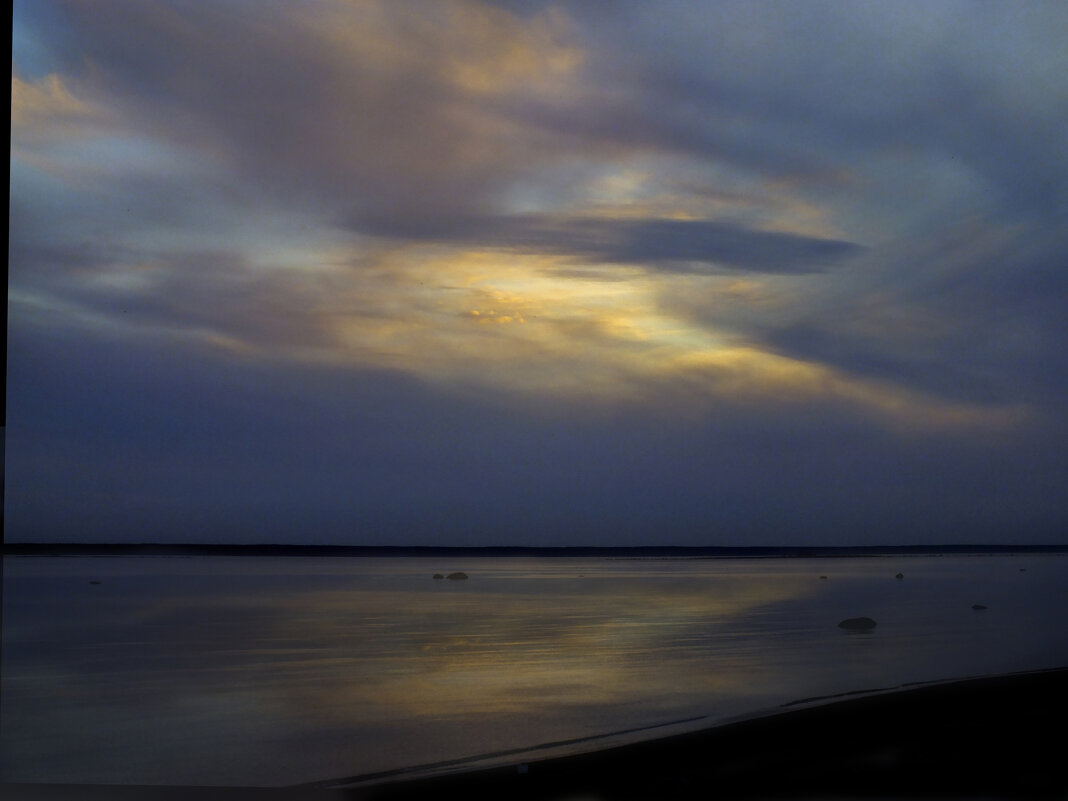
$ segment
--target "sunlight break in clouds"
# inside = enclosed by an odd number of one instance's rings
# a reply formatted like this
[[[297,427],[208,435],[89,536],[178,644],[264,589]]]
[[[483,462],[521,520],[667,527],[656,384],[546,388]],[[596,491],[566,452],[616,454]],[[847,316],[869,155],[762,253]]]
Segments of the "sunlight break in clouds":
[[[1034,443],[1063,441],[1066,209],[1064,48],[1068,17],[1057,5],[845,4],[613,3],[446,0],[319,0],[291,3],[48,0],[16,3],[13,43],[9,310],[14,447],[43,448],[59,419],[94,420],[69,412],[63,365],[75,341],[92,363],[158,378],[162,396],[181,398],[183,369],[243,378],[266,399],[296,376],[323,376],[325,407],[347,409],[343,386],[390,387],[432,422],[443,404],[482,404],[517,415],[516,438],[539,413],[560,420],[617,420],[622,438],[655,419],[690,426],[728,474],[736,463],[718,444],[725,427],[739,426],[738,452],[764,455],[755,485],[778,473],[778,450],[752,432],[862,428],[866,464],[894,464],[892,448],[912,447],[918,436],[945,436],[961,448],[982,447],[992,463],[1027,463]],[[138,397],[115,392],[100,414],[141,421]],[[396,487],[420,491],[404,457],[381,445]],[[1034,488],[1057,484],[1057,458],[1044,446]],[[20,427],[18,416],[50,405],[40,431]],[[599,468],[591,482],[609,495],[615,473]],[[244,410],[252,421],[281,414],[268,405]],[[133,451],[172,459],[163,446]],[[466,405],[457,419],[483,419]],[[55,468],[30,460],[43,477]]]
[[[750,343],[718,353],[731,334],[675,318],[658,304],[659,286],[672,283],[652,272],[623,265],[658,258],[751,259],[755,249],[772,248],[755,269],[784,270],[797,254],[738,226],[709,222],[708,233],[689,243],[695,196],[655,188],[655,212],[648,202],[610,201],[636,195],[656,180],[639,176],[627,164],[644,149],[632,147],[632,156],[584,156],[617,167],[568,182],[569,217],[591,216],[595,229],[577,228],[564,217],[546,227],[520,228],[509,218],[485,219],[468,236],[474,243],[503,224],[503,237],[490,252],[454,247],[391,257],[389,266],[323,270],[313,251],[289,260],[293,281],[274,274],[277,255],[243,252],[238,274],[228,255],[208,274],[197,268],[197,253],[169,254],[153,268],[100,267],[100,278],[89,277],[82,296],[99,313],[123,304],[119,296],[149,305],[133,326],[196,331],[201,341],[238,353],[269,353],[355,365],[393,367],[448,381],[450,376],[524,393],[550,392],[606,399],[630,397],[640,384],[700,375],[711,398],[739,392],[738,371],[748,376],[743,394],[768,401],[800,392],[807,400],[820,396],[871,407],[881,414],[937,420],[936,403],[914,393],[875,393],[825,367],[826,381],[797,380],[807,370]],[[578,111],[571,103],[596,91],[581,72],[585,59],[572,25],[558,9],[526,20],[476,4],[328,4],[309,14],[279,6],[296,32],[282,39],[261,21],[220,17],[224,26],[248,25],[254,48],[289,56],[318,73],[324,94],[305,109],[317,115],[300,123],[308,142],[285,132],[289,125],[255,102],[237,101],[263,123],[282,122],[281,135],[264,130],[264,158],[308,163],[312,170],[332,170],[325,156],[360,185],[417,182],[428,188],[439,214],[454,214],[437,187],[463,191],[468,177],[485,174],[492,183],[505,164],[522,158],[517,148],[543,162],[577,158],[589,146],[568,144],[559,133],[524,130],[523,104]],[[170,137],[158,124],[110,93],[105,70],[94,67],[82,80],[100,107],[74,96],[55,72],[32,85],[13,76],[13,129],[22,142],[46,134],[53,141],[67,133],[67,159],[76,158],[77,123],[94,119],[112,119],[112,142],[128,124],[139,136]],[[193,47],[219,65],[223,84],[236,75],[234,57],[197,16],[127,7],[172,47]],[[167,82],[192,103],[192,119],[219,116],[232,142],[250,122],[216,107],[221,92],[207,88],[207,98],[193,97],[197,73],[188,88]],[[608,267],[614,281],[582,281],[565,270],[584,269],[584,252]],[[763,229],[804,230],[806,221],[790,217],[764,217]],[[119,171],[136,167],[137,151],[118,151],[113,156]],[[392,90],[443,93],[400,104]],[[538,186],[537,174],[513,175],[518,185]],[[238,170],[262,170],[234,151]],[[429,130],[416,114],[430,112],[440,130]],[[361,241],[347,246],[355,260],[366,260]],[[211,145],[202,132],[191,144],[198,150]],[[97,160],[106,140],[83,152]],[[237,299],[214,310],[212,296]],[[415,183],[409,183],[419,209],[423,202]],[[547,260],[536,255],[544,249],[559,254]],[[497,322],[495,331],[470,322]],[[291,324],[303,317],[304,336]],[[195,283],[179,276],[196,272]]]

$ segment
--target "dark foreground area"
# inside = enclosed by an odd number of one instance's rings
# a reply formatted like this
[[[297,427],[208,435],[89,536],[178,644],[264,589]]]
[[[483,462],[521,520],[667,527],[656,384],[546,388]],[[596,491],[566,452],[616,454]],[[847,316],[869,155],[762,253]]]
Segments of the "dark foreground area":
[[[660,799],[1035,798],[1068,799],[1066,712],[1068,708],[1068,667],[1054,670],[907,687],[888,692],[784,707],[781,713],[598,752],[475,771],[420,777],[408,775],[384,777],[378,783],[265,789],[102,787],[43,785],[5,785],[0,795],[12,801],[55,799],[177,800],[274,799],[281,801],[404,801],[439,798],[551,801],[611,801],[615,799]]]

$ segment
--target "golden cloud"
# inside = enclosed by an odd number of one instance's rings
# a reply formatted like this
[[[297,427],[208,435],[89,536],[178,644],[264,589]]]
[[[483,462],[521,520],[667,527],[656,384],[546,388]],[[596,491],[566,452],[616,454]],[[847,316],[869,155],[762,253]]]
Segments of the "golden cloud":
[[[51,74],[34,81],[26,81],[13,74],[11,85],[11,130],[13,151],[32,150],[43,144],[82,136],[102,130],[104,119],[100,111],[74,94],[63,77],[56,74]]]

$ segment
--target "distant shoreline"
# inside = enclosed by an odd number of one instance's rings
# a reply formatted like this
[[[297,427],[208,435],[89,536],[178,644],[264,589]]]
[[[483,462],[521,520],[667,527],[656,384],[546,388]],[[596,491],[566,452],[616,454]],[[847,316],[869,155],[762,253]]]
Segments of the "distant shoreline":
[[[1013,545],[1003,544],[994,545],[958,544],[863,546],[754,546],[748,547],[642,546],[620,547],[577,546],[529,547],[515,546],[459,547],[437,546],[358,546],[258,544],[188,544],[145,543],[135,544],[93,543],[6,543],[0,549],[0,554],[7,556],[295,556],[330,557],[566,557],[732,559],[747,558],[811,558],[922,555],[1049,554],[1068,553],[1068,544]]]

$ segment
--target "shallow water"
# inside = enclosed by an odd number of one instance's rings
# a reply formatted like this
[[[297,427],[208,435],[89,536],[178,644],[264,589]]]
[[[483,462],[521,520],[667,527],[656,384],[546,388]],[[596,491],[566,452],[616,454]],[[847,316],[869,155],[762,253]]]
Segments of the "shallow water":
[[[278,785],[325,780],[684,721],[701,726],[804,698],[934,680],[1068,665],[1068,554],[1014,556],[911,556],[819,559],[382,558],[250,557],[8,557],[4,558],[3,659],[0,683],[0,777],[3,781],[153,784]],[[862,614],[878,621],[872,632],[844,632],[836,623]],[[467,580],[432,580],[431,575],[466,570]]]

